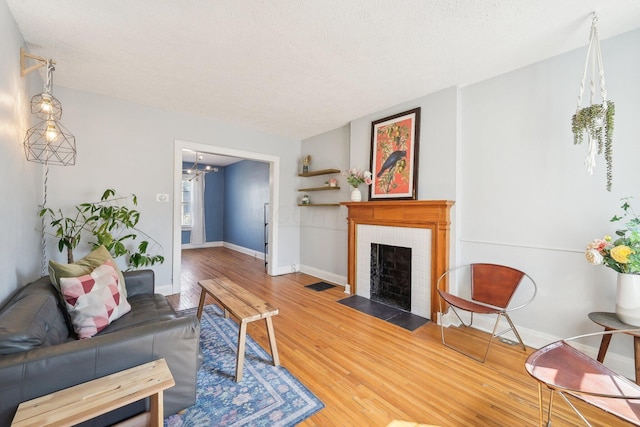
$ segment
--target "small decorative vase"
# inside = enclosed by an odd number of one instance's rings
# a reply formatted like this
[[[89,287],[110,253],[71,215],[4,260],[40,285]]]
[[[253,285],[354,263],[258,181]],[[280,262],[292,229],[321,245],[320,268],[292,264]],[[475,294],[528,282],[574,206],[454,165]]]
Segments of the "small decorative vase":
[[[616,314],[620,321],[633,326],[640,326],[640,275],[632,274],[618,273],[617,280],[616,303]]]
[[[305,173],[305,174],[309,172],[309,166],[307,165],[303,165],[303,173]]]
[[[354,188],[351,193],[351,201],[354,202],[360,202],[362,199],[362,197],[359,189],[358,188]]]

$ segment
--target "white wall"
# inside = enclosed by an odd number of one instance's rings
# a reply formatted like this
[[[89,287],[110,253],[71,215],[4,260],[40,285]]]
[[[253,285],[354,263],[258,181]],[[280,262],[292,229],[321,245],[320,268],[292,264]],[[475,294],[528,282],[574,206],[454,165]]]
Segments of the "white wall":
[[[174,156],[174,146],[177,140],[219,147],[227,147],[247,152],[266,153],[280,158],[280,202],[278,207],[279,229],[278,249],[280,266],[299,263],[298,243],[299,239],[298,214],[296,203],[297,172],[296,168],[299,151],[299,141],[266,134],[252,130],[193,116],[155,109],[85,92],[56,87],[54,91],[64,107],[63,123],[76,137],[78,154],[76,166],[51,170],[49,182],[49,206],[66,208],[79,202],[97,200],[106,188],[113,188],[121,194],[135,193],[138,197],[138,209],[141,213],[140,228],[160,242],[164,249],[165,263],[155,267],[157,287],[171,285],[172,275]],[[155,202],[157,192],[171,195],[169,203]],[[50,241],[50,256],[56,259],[65,260]]]
[[[640,197],[640,146],[639,141],[640,57],[637,53],[640,45],[640,29],[602,42],[602,48],[608,96],[616,105],[614,140],[613,188],[611,194],[605,190],[605,159],[600,155],[594,176],[589,176],[583,164],[587,146],[573,146],[570,119],[574,112],[586,53],[586,47],[462,89],[461,201],[460,262],[491,261],[506,263],[527,272],[538,282],[539,294],[532,305],[514,314],[514,321],[528,331],[530,345],[542,345],[553,339],[601,329],[587,319],[590,311],[614,311],[615,273],[609,269],[588,265],[583,256],[585,245],[593,239],[615,231],[609,220],[619,210],[620,198],[631,195]],[[624,353],[630,354],[629,343],[617,347]],[[636,209],[640,209],[640,200],[636,200]]]
[[[639,136],[640,58],[636,53],[640,42],[640,29],[601,42],[609,96],[616,104],[614,147],[613,191],[605,190],[605,166],[603,156],[599,157],[595,175],[589,176],[584,165],[586,146],[573,146],[570,122],[574,112],[587,47],[463,88],[451,88],[354,120],[350,126],[349,167],[370,168],[371,121],[422,106],[419,166],[418,199],[454,199],[451,265],[483,261],[502,263],[524,270],[536,280],[540,290],[534,303],[513,316],[527,344],[538,347],[555,339],[601,330],[586,317],[590,311],[614,311],[615,273],[605,268],[589,266],[583,258],[584,246],[594,238],[613,233],[609,220],[619,210],[620,198],[631,195],[640,198],[640,151]],[[632,355],[629,336],[614,339],[610,351],[624,357]],[[341,249],[347,244],[345,231],[325,241],[328,247]],[[321,268],[319,258],[304,256],[306,266]],[[302,239],[301,251],[310,253],[315,242]],[[325,139],[321,137],[303,141],[306,150]],[[344,269],[334,271],[342,276]]]
[[[340,284],[346,284],[347,264],[347,211],[345,206],[337,207],[300,207],[300,271]],[[350,126],[346,125],[342,127],[302,141],[301,148],[301,156],[312,155],[310,170],[335,169],[342,171],[348,169]],[[351,188],[341,174],[334,174],[307,178],[299,178],[299,188],[322,187],[325,181],[331,178],[337,179],[340,190],[318,191],[308,192],[312,203],[336,203],[349,200]],[[305,193],[298,192],[298,200]]]
[[[20,78],[20,60],[19,49],[24,43],[5,1],[0,3],[0,67],[0,174],[0,220],[2,235],[0,245],[0,302],[15,289],[39,277],[41,272],[41,255],[39,231],[38,204],[41,203],[42,167],[38,164],[26,161],[22,145],[25,132],[31,125],[31,115],[29,109],[29,103],[31,96],[43,91],[42,81],[36,72],[24,78]]]
[[[458,189],[457,155],[459,142],[459,92],[457,88],[451,88],[356,119],[346,126],[302,141],[302,153],[317,154],[325,165],[343,170],[353,167],[370,171],[371,131],[370,122],[421,106],[421,121],[418,166],[418,200],[455,200]],[[301,234],[302,271],[341,284],[346,284],[347,254],[347,207],[341,207],[336,211],[326,211],[333,208],[303,208],[303,210],[314,210],[305,216],[303,211]],[[450,256],[453,265],[456,258],[456,205],[452,210],[452,242]],[[338,177],[341,187],[340,200],[349,201],[350,188],[344,177]],[[368,188],[362,186],[363,201],[368,199]],[[330,227],[317,227],[316,224],[331,223]],[[341,161],[336,155],[344,151]],[[344,147],[348,140],[348,149]]]

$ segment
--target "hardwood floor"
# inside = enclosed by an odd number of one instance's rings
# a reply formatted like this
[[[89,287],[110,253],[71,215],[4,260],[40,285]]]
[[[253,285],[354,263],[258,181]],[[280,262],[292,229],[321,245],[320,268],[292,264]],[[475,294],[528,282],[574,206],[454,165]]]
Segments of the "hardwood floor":
[[[393,420],[403,420],[443,426],[536,426],[538,418],[537,383],[524,371],[524,362],[531,349],[524,353],[520,347],[495,342],[484,365],[441,345],[439,326],[431,322],[411,332],[354,310],[335,302],[347,296],[341,286],[317,293],[304,287],[320,279],[300,273],[272,277],[265,273],[263,261],[225,248],[217,248],[183,250],[181,294],[169,296],[169,300],[176,310],[197,306],[200,292],[196,282],[221,273],[280,309],[280,314],[273,319],[281,363],[325,403],[325,408],[299,425],[304,426],[385,426]],[[562,399],[556,398],[554,402],[553,427],[582,425],[581,421]],[[610,415],[577,402],[593,425],[610,426],[629,425]],[[268,341],[262,321],[248,324],[248,334],[268,350]],[[485,337],[483,332],[465,333],[463,337],[471,346]]]

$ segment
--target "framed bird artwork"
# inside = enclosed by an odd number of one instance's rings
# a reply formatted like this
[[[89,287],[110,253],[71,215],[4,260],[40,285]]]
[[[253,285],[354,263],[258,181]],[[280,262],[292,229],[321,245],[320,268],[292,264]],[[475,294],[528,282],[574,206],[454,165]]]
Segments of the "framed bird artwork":
[[[369,189],[369,200],[376,200],[389,199],[396,200],[417,198],[418,166],[417,162],[418,156],[420,121],[420,107],[411,110],[378,120],[372,122],[371,141],[372,145],[371,152],[371,170],[373,174],[373,182]]]

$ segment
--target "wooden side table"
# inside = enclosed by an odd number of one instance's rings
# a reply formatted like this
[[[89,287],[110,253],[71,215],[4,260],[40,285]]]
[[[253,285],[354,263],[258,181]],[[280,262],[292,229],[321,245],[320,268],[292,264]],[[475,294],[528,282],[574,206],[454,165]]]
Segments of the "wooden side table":
[[[128,369],[21,403],[18,408],[12,423],[14,427],[72,426],[150,396],[150,411],[128,420],[132,425],[145,425],[161,427],[163,423],[163,390],[174,386],[175,382],[165,360],[161,359]]]
[[[636,326],[629,325],[620,321],[614,312],[592,312],[588,314],[590,320],[599,325],[604,327],[606,331],[613,331],[618,330],[639,328]],[[634,336],[634,340],[635,379],[636,383],[640,385],[640,333],[637,334],[629,334]],[[601,364],[603,362],[611,340],[612,336],[611,334],[605,334],[602,338],[597,358],[597,359]]]

